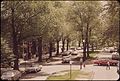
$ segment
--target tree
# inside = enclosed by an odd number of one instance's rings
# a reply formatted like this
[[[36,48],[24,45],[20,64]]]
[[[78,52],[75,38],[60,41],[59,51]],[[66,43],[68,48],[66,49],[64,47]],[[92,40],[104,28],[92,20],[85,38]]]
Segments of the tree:
[[[16,57],[16,59],[14,64],[14,66],[15,64],[14,69],[18,69],[18,64],[19,54],[18,52],[19,48],[18,46],[22,40],[24,40],[31,37],[38,35],[36,32],[36,35],[33,31],[33,33],[31,33],[33,29],[32,25],[35,25],[30,23],[32,23],[31,20],[39,14],[42,15],[45,13],[49,13],[45,11],[48,10],[47,7],[47,6],[46,2],[43,2],[39,3],[39,4],[43,4],[42,5],[38,5],[38,4],[38,2],[29,1],[31,2],[25,1],[3,1],[2,4],[2,27],[4,30],[5,29],[9,28],[12,30],[7,32],[8,35],[6,36],[10,35],[11,35],[11,36],[13,39],[12,46],[13,44],[13,52]],[[3,27],[5,27],[4,23],[5,24],[6,23],[8,25],[6,28],[3,28]],[[7,31],[3,30],[2,33],[3,31],[3,33]],[[4,38],[4,34],[2,34],[3,36]],[[9,27],[13,27],[11,28]],[[28,31],[30,32],[27,32]]]
[[[78,30],[79,35],[80,33],[81,35],[82,40],[86,40],[83,42],[84,51],[84,55],[83,53],[84,58],[83,58],[85,61],[86,57],[86,48],[87,50],[87,57],[89,57],[89,38],[90,40],[89,35],[89,31],[95,27],[95,19],[97,19],[99,17],[101,10],[100,2],[86,1],[81,1],[79,2],[74,2],[73,5],[73,7],[69,9],[71,9],[69,13],[67,13],[71,16],[68,16],[68,20],[72,22],[74,26],[74,28],[77,32]]]
[[[114,42],[118,43],[119,39],[119,17],[118,19],[119,15],[119,7],[120,7],[118,2],[116,1],[109,1],[104,5],[103,10],[104,14],[103,15],[104,19],[102,20],[107,22],[103,22],[105,23],[103,24],[107,26],[105,27],[106,29],[103,33],[104,41],[102,42],[106,41],[107,43],[108,40],[113,42],[114,44]],[[110,33],[112,34],[109,34]]]

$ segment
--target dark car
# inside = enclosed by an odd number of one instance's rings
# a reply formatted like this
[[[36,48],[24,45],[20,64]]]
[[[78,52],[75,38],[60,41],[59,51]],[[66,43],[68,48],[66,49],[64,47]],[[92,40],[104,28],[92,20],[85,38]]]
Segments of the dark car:
[[[35,73],[41,71],[42,67],[42,65],[35,64],[31,64],[31,66],[25,68],[25,73]]]
[[[22,73],[20,71],[16,70],[9,70],[11,71],[7,71],[2,74],[1,79],[4,80],[17,80],[21,77]]]
[[[77,49],[74,47],[72,47],[69,49],[75,51]]]

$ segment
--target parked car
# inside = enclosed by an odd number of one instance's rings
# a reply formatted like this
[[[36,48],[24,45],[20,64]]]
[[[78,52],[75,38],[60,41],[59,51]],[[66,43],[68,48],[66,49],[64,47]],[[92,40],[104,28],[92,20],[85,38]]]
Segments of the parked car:
[[[101,65],[107,65],[108,60],[110,63],[110,65],[117,65],[118,63],[118,61],[117,60],[107,59],[96,59],[98,60],[94,60],[94,64]]]
[[[20,71],[16,70],[9,70],[11,71],[7,71],[2,74],[1,79],[4,80],[17,80],[21,77],[22,73]]]
[[[77,51],[74,51],[70,54],[73,55],[78,55],[79,51],[75,50]]]
[[[69,63],[71,59],[70,56],[64,56],[62,59],[62,63]]]
[[[82,47],[78,47],[78,48],[75,49],[77,50],[82,50]]]
[[[12,68],[0,68],[1,75],[0,73],[1,76],[4,72],[6,72],[14,69]]]
[[[62,56],[67,56],[71,54],[71,52],[70,51],[66,51],[62,53]]]
[[[42,67],[42,65],[35,64],[31,64],[31,66],[25,68],[25,73],[35,73],[41,71]]]
[[[70,47],[70,50],[74,50],[75,52],[76,48],[74,47]]]
[[[112,59],[115,60],[119,60],[120,58],[119,54],[116,52],[115,51],[112,55]]]

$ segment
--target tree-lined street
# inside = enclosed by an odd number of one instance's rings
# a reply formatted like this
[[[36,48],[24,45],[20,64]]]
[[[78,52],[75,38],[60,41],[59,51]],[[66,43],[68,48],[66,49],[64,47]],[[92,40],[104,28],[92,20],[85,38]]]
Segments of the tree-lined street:
[[[59,60],[60,61],[51,62],[43,64],[43,68],[42,71],[39,72],[34,74],[29,74],[25,76],[24,76],[19,80],[46,80],[49,76],[61,71],[70,70],[70,65],[68,64],[62,64],[61,58],[56,58],[58,57],[54,58]],[[87,72],[92,72],[90,79],[85,78],[81,78],[77,77],[79,78],[76,77],[76,80],[116,80],[120,77],[119,76],[117,73],[117,68],[119,67],[115,66],[111,66],[110,68],[111,68],[110,70],[106,70],[106,66],[100,66],[93,64],[88,64],[90,65],[86,65],[86,67],[81,70]],[[73,60],[72,66],[72,70],[79,70],[80,67],[79,62],[75,63],[74,62]],[[98,56],[104,56],[102,55],[106,56],[106,53],[100,53],[96,55],[96,56],[100,57]],[[58,75],[60,75],[59,73]]]
[[[1,80],[16,80],[20,79],[20,80],[24,79],[31,80],[46,80],[46,79],[50,80],[55,78],[57,79],[75,79],[80,80],[84,79],[93,80],[109,80],[109,79],[113,80],[117,80],[120,70],[116,68],[119,67],[120,61],[120,56],[119,23],[119,12],[120,6],[118,1],[2,1],[1,4],[1,62]],[[111,66],[111,70],[106,70],[106,67],[108,67]],[[64,75],[52,76],[53,75],[59,73]],[[80,70],[80,65],[85,67]],[[9,71],[5,69],[13,69]],[[67,70],[67,73],[62,71]],[[69,73],[71,77],[69,78]],[[16,71],[16,76],[15,74]]]

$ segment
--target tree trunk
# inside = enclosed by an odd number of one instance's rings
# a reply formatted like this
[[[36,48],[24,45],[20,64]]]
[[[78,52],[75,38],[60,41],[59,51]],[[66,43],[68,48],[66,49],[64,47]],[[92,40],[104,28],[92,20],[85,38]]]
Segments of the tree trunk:
[[[56,55],[60,54],[59,53],[59,40],[57,40],[57,51]]]
[[[28,45],[27,49],[28,53],[28,57],[26,58],[31,59],[31,54],[30,50],[31,52],[30,46],[30,42],[28,42],[28,43],[27,47]]]
[[[39,59],[38,57],[38,62],[42,62],[42,37],[38,38],[38,55]]]
[[[63,39],[62,42],[62,52],[64,52],[65,48],[65,39]]]
[[[83,42],[82,40],[83,45],[83,63],[86,59],[86,41],[85,41],[83,36],[85,36],[83,34],[83,30],[82,33],[82,39],[83,41],[84,40]]]
[[[31,51],[34,56],[36,53],[36,41],[34,40],[33,39],[32,44]]]
[[[87,59],[89,56],[89,44],[88,39],[86,39],[86,43],[87,53]]]
[[[87,41],[83,42],[83,61],[87,60],[86,59],[86,42]]]
[[[49,45],[49,55],[50,53],[49,58],[53,57],[52,56],[52,42],[50,40]]]
[[[13,52],[15,56],[14,65],[14,70],[19,70],[18,61],[19,57],[18,52],[18,44],[17,37],[17,33],[15,29],[16,29],[14,25],[14,10],[15,9],[11,8],[12,12],[12,31],[13,43]]]
[[[94,52],[94,46],[92,42],[92,52]]]
[[[67,39],[67,50],[66,48],[67,52],[69,48],[69,39]]]
[[[78,43],[78,47],[80,47],[81,41],[79,39]]]

